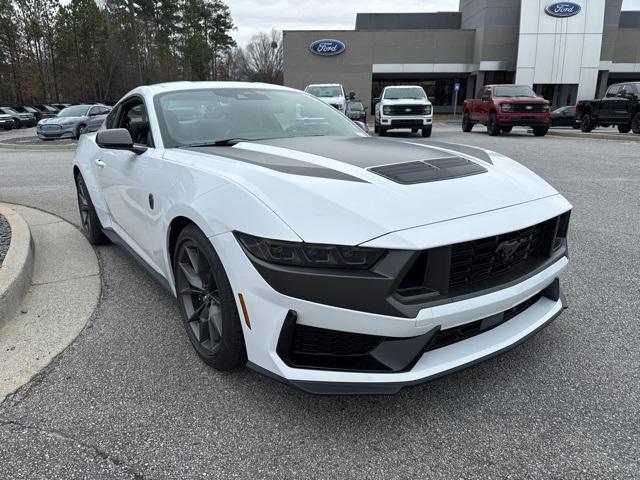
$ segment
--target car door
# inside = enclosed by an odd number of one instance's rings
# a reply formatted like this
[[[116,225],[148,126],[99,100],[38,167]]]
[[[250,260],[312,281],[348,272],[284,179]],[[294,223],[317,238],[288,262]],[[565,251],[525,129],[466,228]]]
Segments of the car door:
[[[615,114],[616,120],[621,121],[630,120],[632,108],[634,103],[635,93],[635,87],[631,84],[624,84],[620,89],[617,95],[619,100],[616,106],[617,108]]]
[[[482,122],[486,122],[490,111],[492,106],[492,92],[490,87],[484,87],[481,91],[480,100],[481,100],[478,104],[477,119]]]
[[[87,125],[91,131],[97,130],[102,124],[109,113],[109,109],[105,107],[101,106],[94,106],[89,109],[87,116],[88,115]]]
[[[615,121],[616,117],[616,112],[618,108],[619,99],[618,94],[621,88],[620,84],[610,86],[605,95],[605,98],[601,100],[600,104],[599,118],[600,122],[608,122]]]
[[[151,243],[149,239],[149,224],[154,215],[155,201],[150,183],[157,168],[152,167],[160,160],[154,146],[145,104],[142,98],[135,96],[123,101],[107,122],[105,128],[126,128],[130,133],[134,142],[146,145],[148,149],[143,153],[137,154],[127,150],[118,150],[101,148],[98,156],[95,161],[98,179],[114,231],[140,256],[150,265],[161,271],[153,261],[151,253]]]

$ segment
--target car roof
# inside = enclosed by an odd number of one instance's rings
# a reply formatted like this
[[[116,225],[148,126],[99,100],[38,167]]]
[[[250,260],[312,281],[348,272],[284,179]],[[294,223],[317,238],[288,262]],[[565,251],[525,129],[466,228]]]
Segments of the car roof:
[[[253,82],[214,81],[178,81],[176,82],[168,82],[142,86],[136,88],[131,92],[140,91],[145,91],[154,94],[175,91],[195,90],[211,88],[255,88],[281,90],[295,90],[290,88],[278,85],[265,83]]]
[[[489,84],[491,85],[486,85],[483,87],[527,87],[532,88],[528,85],[524,84]]]
[[[404,88],[422,88],[422,86],[418,85],[391,85],[393,86],[389,86],[385,87],[385,89]]]
[[[342,86],[341,84],[337,83],[320,83],[318,84],[310,84],[305,87],[305,88],[307,87],[326,86]]]

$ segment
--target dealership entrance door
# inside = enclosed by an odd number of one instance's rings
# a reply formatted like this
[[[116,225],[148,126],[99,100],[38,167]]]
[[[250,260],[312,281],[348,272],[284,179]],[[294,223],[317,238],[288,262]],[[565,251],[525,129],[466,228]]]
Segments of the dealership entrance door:
[[[380,97],[385,86],[398,85],[421,85],[433,104],[435,113],[453,113],[454,91],[454,84],[460,83],[457,100],[458,110],[460,113],[462,104],[465,98],[467,88],[468,74],[388,74],[373,74],[371,112],[372,114],[375,109],[375,103],[373,99]]]

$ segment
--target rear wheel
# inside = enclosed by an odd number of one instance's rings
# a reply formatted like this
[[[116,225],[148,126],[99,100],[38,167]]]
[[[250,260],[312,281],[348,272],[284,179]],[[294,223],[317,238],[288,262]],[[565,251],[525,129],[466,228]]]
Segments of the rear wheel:
[[[507,126],[509,127],[502,127],[501,129],[502,133],[509,133],[511,132],[513,127],[511,126]]]
[[[175,285],[184,326],[195,350],[205,363],[219,370],[230,370],[246,364],[246,352],[242,329],[232,289],[219,257],[207,237],[195,225],[188,225],[179,233],[174,259],[174,267]]]
[[[534,136],[539,136],[537,137],[545,136],[547,133],[549,129],[550,128],[545,126],[543,127],[537,126],[532,128]]]
[[[465,132],[470,132],[473,128],[474,124],[473,123],[470,119],[469,112],[464,112],[464,113],[462,121],[462,131]]]
[[[619,124],[618,126],[617,124],[617,128],[620,133],[627,133],[631,131],[632,127],[632,125],[630,124]]]
[[[422,128],[422,133],[421,131],[422,137],[430,137],[432,132],[432,126],[430,126]]]
[[[489,116],[489,118],[487,124],[487,133],[491,136],[498,136],[500,133],[500,128],[498,124],[496,112],[492,112]]]
[[[640,134],[640,111],[638,111],[633,115],[631,123],[631,128],[634,134]]]
[[[75,134],[75,138],[78,139],[79,139],[82,134],[86,131],[86,125],[80,124],[76,129]]]
[[[76,181],[77,198],[81,223],[81,229],[91,244],[96,245],[104,244],[110,242],[103,232],[103,228],[96,212],[88,191],[87,187],[81,174],[77,174]]]
[[[584,114],[581,119],[580,128],[582,132],[588,132],[592,131],[594,127],[592,118],[590,114]]]

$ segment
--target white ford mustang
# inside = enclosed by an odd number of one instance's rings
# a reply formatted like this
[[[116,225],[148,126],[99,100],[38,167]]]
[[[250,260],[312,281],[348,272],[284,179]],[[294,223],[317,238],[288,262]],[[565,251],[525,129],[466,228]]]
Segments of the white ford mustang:
[[[214,368],[230,369],[244,365],[313,393],[393,393],[403,387],[451,372],[511,348],[553,321],[564,305],[558,277],[567,265],[567,230],[571,205],[546,182],[516,162],[494,152],[474,147],[410,139],[394,140],[370,137],[341,113],[313,97],[293,89],[254,83],[179,82],[135,88],[118,103],[97,133],[82,136],[73,166],[83,230],[92,243],[112,241],[124,247],[178,299],[187,333],[197,353]]]

